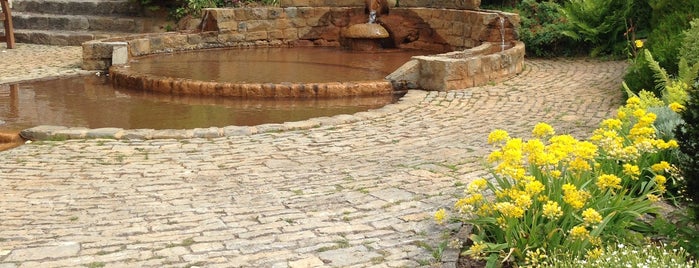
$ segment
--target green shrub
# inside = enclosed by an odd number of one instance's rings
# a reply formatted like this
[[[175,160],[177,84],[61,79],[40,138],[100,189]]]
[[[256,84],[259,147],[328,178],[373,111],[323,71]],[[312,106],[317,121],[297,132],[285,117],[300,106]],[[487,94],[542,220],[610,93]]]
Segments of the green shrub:
[[[690,66],[699,63],[699,18],[697,18],[690,22],[691,28],[684,32],[684,39],[680,48],[679,55],[680,57],[685,59]]]
[[[624,36],[628,29],[626,20],[632,14],[633,0],[569,0],[563,7],[562,11],[571,26],[570,30],[565,31],[562,33],[575,40],[579,41],[591,47],[590,54],[593,56],[608,55],[619,56],[627,56],[623,52],[627,50],[628,46],[628,39]]]
[[[676,74],[678,70],[677,62],[679,61],[679,50],[682,45],[683,39],[683,32],[690,27],[690,22],[699,15],[699,1],[654,0],[650,0],[649,3],[652,9],[651,24],[653,28],[648,37],[647,47],[652,51],[656,59],[660,64],[664,68],[671,74]]]
[[[656,83],[654,77],[654,71],[649,67],[649,62],[653,60],[652,56],[651,54],[651,58],[648,58],[646,53],[638,53],[635,58],[631,59],[630,64],[623,79],[624,82],[633,93],[638,94],[642,90],[651,90],[659,96],[660,92],[656,92],[654,91]],[[630,97],[628,93],[626,97]]]
[[[675,131],[675,135],[679,143],[682,154],[680,158],[680,168],[688,189],[687,196],[693,204],[696,211],[695,215],[699,215],[699,191],[695,190],[699,188],[699,90],[695,89],[689,91],[689,99],[685,105],[685,109],[681,112],[681,116],[684,122],[677,127]],[[699,222],[699,217],[696,218]]]
[[[560,5],[553,1],[540,2],[535,0],[523,0],[519,4],[514,12],[519,13],[521,18],[520,38],[526,44],[527,48],[526,53],[535,56],[542,56],[546,57],[551,56],[576,54],[579,49],[577,46],[571,45],[571,40],[563,34],[569,27],[564,16],[560,11]]]

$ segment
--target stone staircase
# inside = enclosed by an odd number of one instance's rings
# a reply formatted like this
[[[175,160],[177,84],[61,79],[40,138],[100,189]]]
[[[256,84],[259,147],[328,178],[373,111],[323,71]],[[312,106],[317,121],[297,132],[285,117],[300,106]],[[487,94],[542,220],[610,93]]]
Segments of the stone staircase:
[[[139,33],[162,32],[167,19],[165,15],[144,14],[141,7],[133,1],[125,0],[13,0],[13,20],[17,42],[52,45],[64,45],[77,46],[86,41]]]

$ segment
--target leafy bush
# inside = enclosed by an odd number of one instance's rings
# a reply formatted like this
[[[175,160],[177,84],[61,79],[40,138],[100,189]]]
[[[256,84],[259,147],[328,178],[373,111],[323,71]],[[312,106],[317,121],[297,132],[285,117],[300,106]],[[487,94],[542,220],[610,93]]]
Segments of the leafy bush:
[[[699,62],[699,18],[697,18],[690,22],[691,28],[684,32],[684,39],[680,48],[679,54],[680,58],[684,58],[687,62],[688,65],[693,65]]]
[[[675,130],[675,134],[680,146],[680,150],[683,154],[680,159],[680,167],[688,188],[691,189],[687,194],[696,211],[695,215],[699,215],[699,191],[695,190],[699,188],[699,90],[695,89],[689,91],[689,99],[686,104],[684,110],[680,113],[684,123],[679,125]],[[699,222],[699,217],[696,218]]]
[[[590,52],[592,56],[606,55],[625,56],[622,52],[626,50],[628,43],[624,35],[627,31],[627,24],[626,20],[631,14],[634,0],[569,0],[563,7],[562,11],[572,28],[562,33],[577,41],[580,41],[592,47]]]
[[[648,229],[646,224],[638,219],[643,215],[656,213],[655,203],[661,200],[674,169],[671,164],[661,160],[666,151],[677,147],[677,142],[657,139],[653,124],[657,117],[643,109],[641,99],[633,97],[628,100],[627,105],[619,109],[617,118],[605,120],[589,141],[580,141],[568,135],[555,135],[553,128],[543,123],[537,124],[532,132],[535,138],[528,140],[512,138],[503,130],[495,130],[488,136],[488,142],[495,146],[495,150],[489,155],[488,160],[493,166],[493,180],[479,179],[467,185],[467,195],[455,203],[455,219],[473,225],[473,233],[470,238],[474,243],[465,253],[475,258],[487,259],[491,265],[500,260],[533,265],[545,261],[543,256],[549,257],[565,251],[573,258],[597,259],[605,245],[611,242],[622,241],[633,236],[632,230]],[[438,221],[446,218],[444,210],[440,210],[435,216]]]
[[[650,62],[654,60],[651,54],[642,53],[642,49],[635,58],[631,59],[630,64],[623,79],[625,83],[632,92],[637,94],[642,90],[654,90],[656,85],[654,77],[654,72],[650,66]],[[652,91],[659,96],[660,92]],[[631,96],[627,94],[627,98]]]
[[[554,1],[539,2],[535,0],[522,0],[514,12],[519,13],[521,18],[520,38],[527,46],[527,53],[536,56],[553,56],[567,54],[576,54],[577,50],[576,46],[572,46],[569,38],[563,34],[569,27],[564,16],[559,11],[561,6]]]
[[[676,74],[678,70],[677,62],[679,61],[678,54],[683,41],[683,32],[690,27],[690,22],[699,15],[699,1],[654,0],[650,0],[649,3],[652,9],[652,15],[650,22],[653,28],[648,37],[647,46],[653,53],[660,65],[664,68],[671,74]]]

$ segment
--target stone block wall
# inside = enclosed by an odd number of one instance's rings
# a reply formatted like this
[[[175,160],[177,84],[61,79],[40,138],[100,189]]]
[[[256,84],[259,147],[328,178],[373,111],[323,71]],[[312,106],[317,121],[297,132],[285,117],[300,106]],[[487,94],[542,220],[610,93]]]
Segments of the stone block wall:
[[[470,9],[472,10],[479,9],[482,0],[399,0],[399,7],[413,7],[436,8],[465,9]],[[355,7],[359,6],[363,7],[365,4],[364,0],[281,0],[280,3],[282,7]],[[395,1],[388,0],[389,4],[391,8],[395,7]]]
[[[128,42],[129,56],[134,57],[152,54],[207,48],[226,47],[299,46],[341,46],[340,32],[343,28],[356,23],[364,23],[367,18],[362,7],[287,7],[275,8],[206,9],[200,27],[205,32],[186,32],[131,36],[83,43],[83,70],[104,70],[111,66],[112,42]],[[438,52],[468,49],[486,42],[500,42],[504,32],[505,42],[517,40],[516,28],[519,24],[519,18],[517,14],[469,10],[422,8],[394,8],[388,16],[379,17],[379,22],[393,35],[392,42],[395,47],[432,50]]]

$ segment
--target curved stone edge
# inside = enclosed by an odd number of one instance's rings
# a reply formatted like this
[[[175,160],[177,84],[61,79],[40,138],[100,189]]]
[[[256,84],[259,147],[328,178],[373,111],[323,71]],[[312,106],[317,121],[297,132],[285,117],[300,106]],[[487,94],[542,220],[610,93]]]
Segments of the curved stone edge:
[[[321,117],[300,121],[264,124],[255,126],[236,126],[184,129],[165,129],[161,130],[149,129],[98,128],[92,129],[81,127],[72,127],[43,125],[23,130],[19,133],[24,139],[34,141],[56,141],[86,139],[138,140],[175,139],[204,138],[208,139],[237,136],[247,136],[257,134],[310,129],[314,128],[339,125],[380,118],[392,114],[399,113],[416,105],[426,98],[429,92],[420,90],[410,90],[397,102],[380,108],[353,114],[343,114],[330,117]]]
[[[190,79],[165,77],[139,73],[125,66],[111,66],[110,71],[112,85],[118,88],[128,88],[133,90],[155,92],[167,94],[247,98],[329,98],[359,96],[386,96],[393,93],[393,85],[388,81],[359,81],[316,83],[241,83],[221,82],[201,81]]]

